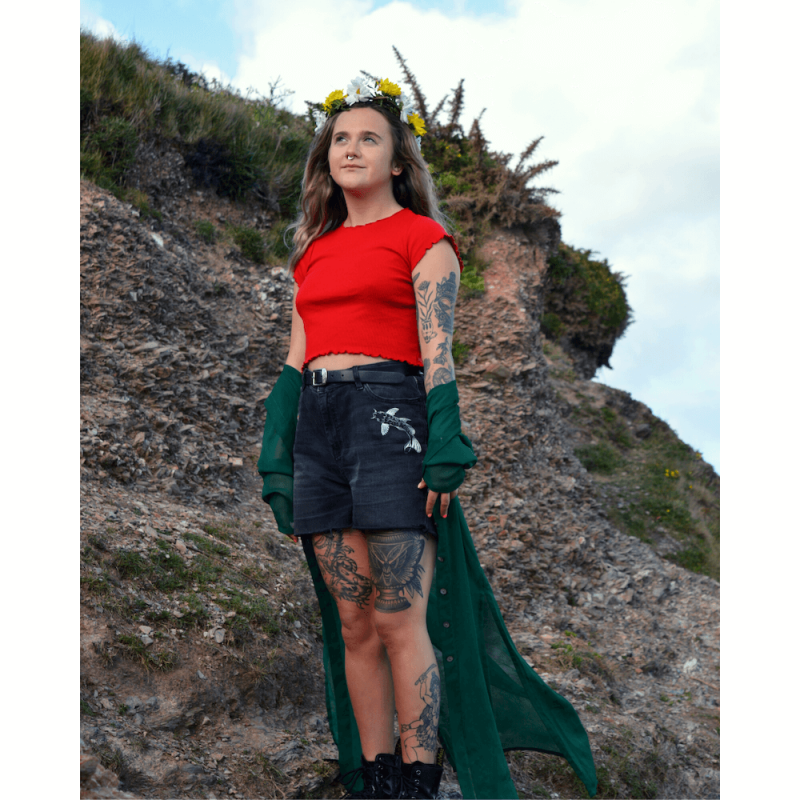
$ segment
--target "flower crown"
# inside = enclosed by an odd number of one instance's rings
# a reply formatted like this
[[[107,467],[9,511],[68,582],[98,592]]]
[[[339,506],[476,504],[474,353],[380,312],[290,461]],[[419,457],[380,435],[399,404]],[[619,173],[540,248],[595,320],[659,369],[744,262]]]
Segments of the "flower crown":
[[[421,148],[421,137],[426,133],[424,121],[409,103],[409,99],[401,90],[399,86],[386,79],[378,81],[356,77],[347,87],[347,94],[340,90],[336,90],[330,93],[323,104],[311,104],[316,125],[315,134],[319,133],[328,119],[346,107],[361,102],[379,105],[392,110],[404,122],[410,125],[416,137],[417,145]]]

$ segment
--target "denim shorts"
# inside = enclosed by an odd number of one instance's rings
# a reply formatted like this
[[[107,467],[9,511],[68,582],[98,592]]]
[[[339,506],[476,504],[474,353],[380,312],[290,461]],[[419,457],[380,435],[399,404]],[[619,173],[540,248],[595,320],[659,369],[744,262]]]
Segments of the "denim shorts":
[[[358,367],[358,382],[331,383],[320,386],[303,385],[299,405],[299,415],[294,447],[294,533],[299,536],[351,528],[364,531],[415,529],[437,536],[435,525],[425,512],[428,490],[417,488],[423,474],[423,460],[427,444],[426,395],[421,367],[418,374],[406,375],[400,384],[369,383],[369,370],[403,371],[403,362],[385,361]]]

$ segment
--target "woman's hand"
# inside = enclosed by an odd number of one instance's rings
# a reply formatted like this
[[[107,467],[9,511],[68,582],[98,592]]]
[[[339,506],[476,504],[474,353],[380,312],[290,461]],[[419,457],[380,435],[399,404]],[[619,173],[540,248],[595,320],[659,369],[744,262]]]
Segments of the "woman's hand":
[[[451,501],[459,494],[457,489],[450,493],[441,493],[440,512],[442,517],[446,519]],[[429,490],[426,506],[426,513],[428,517],[432,516],[433,510],[436,500],[440,493]],[[428,488],[423,478],[418,485],[418,488]]]

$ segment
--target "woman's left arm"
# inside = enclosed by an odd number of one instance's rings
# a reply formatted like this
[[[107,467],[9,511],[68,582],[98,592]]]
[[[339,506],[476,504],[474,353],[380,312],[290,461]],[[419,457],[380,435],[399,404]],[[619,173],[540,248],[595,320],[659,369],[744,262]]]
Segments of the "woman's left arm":
[[[430,391],[433,387],[455,381],[455,374],[452,350],[455,305],[460,281],[460,267],[453,248],[446,239],[442,239],[430,248],[412,271],[412,280],[415,293],[419,341],[424,368],[424,382],[426,391]],[[457,494],[457,490],[441,497],[440,510],[442,517],[446,517],[450,502]],[[429,491],[426,509],[427,516],[431,516],[438,492]],[[426,484],[422,479],[418,488],[425,488]]]
[[[419,342],[424,366],[424,379],[426,392],[435,386],[456,380],[452,355],[452,344],[455,306],[460,279],[460,270],[458,260],[452,247],[446,239],[442,239],[429,249],[413,270],[412,275],[416,301]]]

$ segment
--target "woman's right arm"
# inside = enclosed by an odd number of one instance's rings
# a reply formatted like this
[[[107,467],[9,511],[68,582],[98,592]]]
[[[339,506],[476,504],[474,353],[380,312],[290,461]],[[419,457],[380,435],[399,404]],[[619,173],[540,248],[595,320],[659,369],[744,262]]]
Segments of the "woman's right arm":
[[[297,283],[295,283],[292,307],[292,313],[291,334],[289,350],[286,360],[286,363],[301,373],[305,357],[306,345],[306,340],[302,318],[298,314],[296,306],[296,300],[298,289]]]

